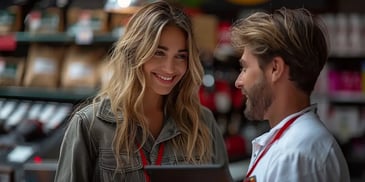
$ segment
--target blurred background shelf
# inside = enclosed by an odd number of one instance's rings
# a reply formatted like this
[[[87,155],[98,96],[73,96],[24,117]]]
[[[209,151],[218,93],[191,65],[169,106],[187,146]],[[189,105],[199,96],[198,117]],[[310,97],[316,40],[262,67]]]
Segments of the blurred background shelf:
[[[65,33],[49,34],[34,34],[27,32],[19,32],[15,33],[15,41],[18,42],[71,42],[75,39],[74,38],[69,36]]]
[[[343,103],[349,103],[358,104],[365,103],[365,94],[363,93],[344,92],[343,92],[336,92],[338,93],[333,93],[329,94],[329,98],[330,102]]]
[[[346,104],[346,103],[351,104],[361,104],[365,103],[365,95],[364,93],[350,92],[342,91],[344,92],[325,93],[314,93],[312,96],[313,99],[318,100],[326,100],[329,102],[337,103],[341,103]]]
[[[0,98],[21,98],[35,100],[39,99],[43,100],[47,100],[68,101],[74,102],[87,99],[92,97],[97,93],[97,89],[85,88],[81,89],[81,88],[74,89],[46,88],[38,88],[16,87],[3,87],[1,88],[0,89]]]
[[[67,34],[67,33],[44,34],[34,34],[27,32],[16,32],[15,34],[15,38],[16,42],[27,43],[35,42],[46,43],[74,43],[75,41],[75,37]],[[112,43],[116,41],[117,37],[112,35],[111,33],[105,33],[107,34],[94,35],[90,44],[95,43]]]

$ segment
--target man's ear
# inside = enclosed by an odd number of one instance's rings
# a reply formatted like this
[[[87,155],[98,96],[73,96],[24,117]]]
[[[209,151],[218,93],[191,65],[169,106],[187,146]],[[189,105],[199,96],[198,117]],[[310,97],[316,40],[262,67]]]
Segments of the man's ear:
[[[277,56],[273,58],[271,64],[271,76],[272,82],[275,82],[282,78],[285,74],[286,65],[282,57],[278,56]]]

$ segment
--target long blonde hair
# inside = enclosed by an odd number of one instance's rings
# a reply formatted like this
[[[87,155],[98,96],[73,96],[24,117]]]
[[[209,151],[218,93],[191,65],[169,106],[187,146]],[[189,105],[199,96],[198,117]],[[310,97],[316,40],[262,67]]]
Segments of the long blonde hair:
[[[142,69],[143,64],[151,57],[157,48],[162,30],[166,25],[174,25],[182,29],[186,34],[188,45],[189,58],[187,71],[183,77],[170,94],[165,97],[165,104],[166,112],[174,119],[182,134],[174,138],[172,142],[176,150],[183,151],[186,157],[187,162],[192,163],[206,163],[211,160],[212,148],[212,139],[210,130],[202,120],[200,104],[198,94],[198,89],[202,81],[203,69],[199,57],[198,49],[193,35],[191,22],[188,16],[184,13],[182,9],[175,7],[164,1],[158,1],[146,5],[133,15],[127,25],[125,33],[116,43],[110,58],[110,67],[112,75],[109,83],[103,88],[94,100],[96,102],[104,98],[109,98],[111,105],[111,110],[115,116],[122,114],[123,121],[117,121],[117,127],[113,142],[115,155],[117,159],[118,166],[122,165],[118,155],[121,150],[126,151],[131,159],[136,151],[131,151],[135,146],[135,139],[137,135],[138,125],[142,130],[142,146],[149,136],[148,125],[143,109],[143,99],[146,89],[145,76]],[[197,155],[200,160],[195,160]]]

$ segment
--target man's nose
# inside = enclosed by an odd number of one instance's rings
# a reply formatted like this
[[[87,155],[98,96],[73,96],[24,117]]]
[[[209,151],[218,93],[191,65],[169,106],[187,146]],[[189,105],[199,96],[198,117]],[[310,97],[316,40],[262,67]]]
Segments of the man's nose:
[[[235,81],[235,87],[240,89],[241,88],[243,84],[242,81],[241,74],[239,74]]]

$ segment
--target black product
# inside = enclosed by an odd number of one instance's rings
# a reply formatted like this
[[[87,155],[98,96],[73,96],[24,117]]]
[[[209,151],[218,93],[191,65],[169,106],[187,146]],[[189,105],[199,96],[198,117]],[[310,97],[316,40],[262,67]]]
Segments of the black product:
[[[44,137],[45,135],[43,131],[43,123],[38,120],[28,120],[24,121],[17,127],[15,132],[20,136],[26,141],[32,141]]]
[[[153,165],[149,165],[145,166],[145,170],[147,171],[150,176],[151,182],[191,182],[201,182],[205,181],[214,182],[231,182],[232,180],[228,171],[225,169],[224,165],[211,164],[209,165]]]

